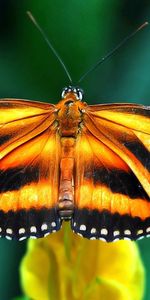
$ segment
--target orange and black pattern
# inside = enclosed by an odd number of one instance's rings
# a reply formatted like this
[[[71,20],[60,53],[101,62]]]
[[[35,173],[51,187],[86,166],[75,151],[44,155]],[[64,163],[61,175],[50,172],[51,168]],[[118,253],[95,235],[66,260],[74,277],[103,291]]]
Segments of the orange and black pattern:
[[[133,240],[150,235],[150,108],[134,104],[87,105],[79,100],[75,90],[68,90],[62,100],[56,105],[24,100],[5,99],[0,101],[0,235],[9,239],[15,239],[22,240],[29,237],[36,238],[45,236],[60,229],[62,221],[68,218],[70,213],[71,226],[74,232],[90,239],[100,239],[106,241],[112,241],[120,239],[129,239]]]
[[[9,239],[16,238],[20,240],[31,236],[32,238],[45,236],[49,232],[55,231],[60,229],[61,221],[55,209],[55,205],[57,201],[58,193],[58,175],[59,143],[56,132],[54,112],[54,106],[46,104],[42,104],[34,102],[7,100],[1,100],[0,105],[0,194],[0,233],[2,237],[5,236]]]
[[[76,148],[76,162],[77,166],[76,181],[76,207],[72,224],[73,230],[85,237],[93,239],[101,239],[105,241],[111,241],[121,239],[137,239],[143,236],[148,236],[150,233],[150,146],[150,109],[142,106],[124,104],[126,105],[109,105],[89,106],[86,113],[84,127]]]

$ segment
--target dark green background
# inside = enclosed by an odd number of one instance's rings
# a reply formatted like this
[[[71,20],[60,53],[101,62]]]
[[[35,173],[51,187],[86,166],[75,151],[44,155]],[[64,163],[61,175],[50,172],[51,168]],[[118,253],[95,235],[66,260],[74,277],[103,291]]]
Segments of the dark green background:
[[[150,1],[146,0],[138,0],[133,1],[129,0],[91,0],[82,1],[80,0],[64,0],[60,1],[38,0],[21,0],[16,1],[0,0],[0,98],[4,97],[23,98],[45,101],[56,102],[60,99],[61,88],[69,84],[68,80],[57,60],[50,51],[39,33],[27,17],[26,11],[30,9],[47,34],[49,38],[63,59],[72,75],[75,84],[82,74],[101,57],[115,47],[125,36],[129,34],[144,22],[150,20]],[[134,102],[150,105],[150,26],[139,33],[108,61],[104,63],[101,67],[91,74],[82,82],[81,86],[85,92],[85,99],[88,103],[119,102]],[[0,300],[9,300],[21,293],[19,286],[19,277],[18,270],[19,262],[25,250],[25,243],[10,242],[6,240],[0,240]],[[145,239],[138,242],[143,260],[145,265],[147,282],[150,281],[150,239]],[[150,288],[147,283],[145,300],[150,300]]]

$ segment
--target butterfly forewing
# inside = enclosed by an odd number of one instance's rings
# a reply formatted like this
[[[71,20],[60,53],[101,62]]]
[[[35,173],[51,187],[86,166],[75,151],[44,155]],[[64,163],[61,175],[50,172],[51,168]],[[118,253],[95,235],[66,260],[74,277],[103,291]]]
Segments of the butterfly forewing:
[[[57,203],[58,193],[58,181],[59,159],[59,154],[60,150],[59,139],[56,133],[55,119],[54,112],[55,109],[53,105],[45,104],[34,102],[18,100],[5,100],[0,102],[0,179],[0,231],[1,236],[5,236],[9,239],[16,238],[20,240],[29,237],[41,237],[50,232],[60,229],[60,219],[57,214],[55,208]]]
[[[148,108],[136,105],[102,105],[97,106],[89,106],[86,111],[84,119],[84,126],[76,146],[76,174],[75,211],[72,223],[72,227],[75,232],[92,239],[102,239],[108,241],[124,238],[137,239],[144,235],[148,235],[150,231],[150,168],[150,154],[149,150],[150,140],[150,111]]]

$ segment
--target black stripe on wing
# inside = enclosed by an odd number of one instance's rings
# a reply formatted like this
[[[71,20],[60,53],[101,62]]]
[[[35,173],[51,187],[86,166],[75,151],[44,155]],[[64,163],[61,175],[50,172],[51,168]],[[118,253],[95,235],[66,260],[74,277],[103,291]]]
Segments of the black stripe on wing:
[[[138,217],[132,217],[126,214],[125,215],[121,215],[117,213],[112,214],[107,210],[100,212],[97,210],[92,210],[84,208],[85,209],[77,209],[76,207],[73,218],[71,222],[71,227],[74,232],[86,238],[91,239],[99,239],[108,242],[116,241],[121,239],[134,240],[139,239],[145,236],[150,236],[150,217],[149,217],[143,221]]]
[[[45,236],[51,233],[55,232],[59,230],[61,226],[61,221],[59,216],[57,213],[56,208],[46,209],[48,208],[43,208],[39,210],[37,210],[33,208],[34,209],[24,210],[26,209],[19,210],[15,212],[14,211],[10,211],[6,213],[1,210],[0,211],[0,237],[5,237],[10,240],[15,239],[19,240],[23,240],[27,238],[40,238]]]
[[[146,147],[137,139],[138,140],[130,141],[131,142],[127,141],[123,141],[123,140],[121,141],[126,148],[132,152],[135,156],[149,172],[150,170],[150,153]]]
[[[89,179],[93,178],[93,182],[95,186],[98,185],[103,185],[109,188],[113,193],[117,193],[125,195],[132,199],[140,198],[145,200],[150,201],[149,197],[140,183],[132,171],[126,172],[122,170],[116,169],[108,169],[101,167],[100,168],[95,166],[90,170],[85,167],[84,173],[84,177],[85,179]]]
[[[34,182],[38,182],[40,178],[40,173],[41,173],[40,169],[38,165],[33,166],[32,164],[31,166],[14,168],[11,168],[4,171],[0,171],[0,193],[22,189],[21,188],[26,185]],[[42,178],[44,178],[44,172],[42,175]],[[45,176],[46,178],[46,174],[45,172]]]

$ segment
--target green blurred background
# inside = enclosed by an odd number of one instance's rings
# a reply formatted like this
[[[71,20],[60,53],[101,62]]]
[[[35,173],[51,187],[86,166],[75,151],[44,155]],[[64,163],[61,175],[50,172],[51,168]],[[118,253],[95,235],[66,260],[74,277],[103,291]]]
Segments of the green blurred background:
[[[144,22],[150,20],[150,0],[137,0],[133,1],[129,0],[91,0],[82,1],[80,0],[57,0],[53,1],[45,0],[42,1],[38,0],[0,0],[0,98],[5,97],[34,99],[44,101],[57,102],[60,98],[60,94],[63,87],[69,84],[68,80],[57,60],[50,51],[39,33],[28,18],[26,14],[27,9],[31,11],[37,19],[62,58],[72,75],[75,84],[82,74],[101,57],[115,47],[123,38],[129,34]],[[83,81],[81,85],[85,92],[85,99],[88,103],[119,102],[135,102],[150,105],[150,25],[131,40],[117,53]],[[24,252],[26,246],[25,242],[18,243],[5,240],[0,240],[0,300],[9,300],[21,293],[19,282],[19,263]],[[145,239],[138,242],[146,270],[146,276],[147,282],[145,296],[145,300],[150,300],[150,287],[148,283],[150,280],[150,239]]]

